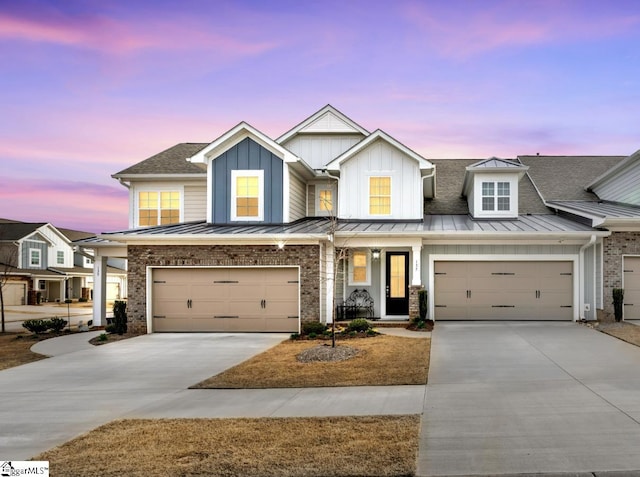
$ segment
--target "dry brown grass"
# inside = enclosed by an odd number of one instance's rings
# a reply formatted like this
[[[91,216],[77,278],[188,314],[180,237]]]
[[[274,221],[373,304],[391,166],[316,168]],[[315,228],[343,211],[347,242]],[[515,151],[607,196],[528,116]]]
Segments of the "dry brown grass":
[[[193,386],[193,388],[281,388],[298,387],[406,385],[411,384],[425,384],[427,380],[431,340],[427,338],[420,339],[389,336],[378,336],[371,338],[351,340],[344,343],[361,351],[358,355],[346,361],[301,363],[296,360],[296,355],[306,349],[318,345],[318,341],[285,341],[273,348],[221,373]]]
[[[600,324],[597,328],[598,330],[632,344],[640,347],[640,326],[623,322],[611,323]]]
[[[31,352],[30,349],[34,344],[44,338],[25,333],[14,333],[8,332],[0,334],[0,370],[3,370],[42,359],[47,358],[47,356],[42,355]]]
[[[259,477],[280,476],[284,477],[303,476],[414,476],[418,445],[419,416],[366,416],[362,417],[317,418],[217,419],[122,420],[109,423],[65,444],[37,456],[33,459],[50,461],[51,474],[62,477],[97,476],[106,477],[162,475],[190,476],[194,475]]]

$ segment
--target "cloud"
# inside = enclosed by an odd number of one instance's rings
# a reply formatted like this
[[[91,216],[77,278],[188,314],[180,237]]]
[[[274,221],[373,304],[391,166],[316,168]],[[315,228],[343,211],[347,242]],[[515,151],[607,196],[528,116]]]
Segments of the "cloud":
[[[561,2],[557,1],[550,2],[542,0],[535,2],[459,2],[458,7],[464,9],[464,15],[457,9],[446,10],[434,8],[432,3],[418,2],[409,2],[402,9],[406,20],[416,28],[419,33],[421,46],[433,49],[445,57],[462,59],[498,49],[557,43],[564,41],[582,41],[618,35],[626,31],[631,31],[640,25],[640,14],[632,14],[627,11],[616,12],[614,8],[602,14],[582,3]]]
[[[237,35],[220,33],[220,29],[206,28],[195,20],[182,21],[178,22],[160,17],[151,17],[143,21],[116,19],[101,15],[71,15],[57,12],[44,18],[31,15],[0,13],[0,39],[47,43],[93,50],[109,54],[130,54],[150,50],[175,51],[175,52],[188,51],[213,50],[224,58],[253,55],[275,48],[277,44],[272,40],[251,39],[241,38]]]

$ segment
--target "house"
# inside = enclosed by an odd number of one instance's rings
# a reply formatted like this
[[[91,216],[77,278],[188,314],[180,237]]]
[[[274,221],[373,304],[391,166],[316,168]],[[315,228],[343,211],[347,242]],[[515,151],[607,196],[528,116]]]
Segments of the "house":
[[[97,264],[112,256],[127,257],[129,289],[128,312],[134,330],[152,332],[175,331],[298,331],[302,321],[332,321],[336,307],[354,291],[366,289],[373,299],[376,318],[405,320],[418,314],[417,291],[429,290],[429,316],[436,320],[592,320],[611,312],[611,289],[623,285],[627,291],[627,317],[640,317],[640,299],[633,303],[640,287],[640,228],[640,156],[574,157],[520,156],[515,158],[437,159],[423,157],[382,130],[369,131],[329,104],[275,139],[243,121],[210,143],[181,143],[112,175],[130,190],[129,230],[102,234],[84,245],[95,247]],[[105,316],[102,296],[93,312],[95,324]]]
[[[69,299],[90,299],[93,286],[93,269],[92,252],[73,245],[73,241],[95,236],[95,234],[56,227],[48,223],[28,223],[7,219],[0,219],[0,271],[7,280],[3,280],[3,293],[5,305],[17,305],[36,304],[40,302],[59,302]],[[126,292],[126,269],[109,267],[109,288],[107,296],[111,299],[119,298],[121,292]]]

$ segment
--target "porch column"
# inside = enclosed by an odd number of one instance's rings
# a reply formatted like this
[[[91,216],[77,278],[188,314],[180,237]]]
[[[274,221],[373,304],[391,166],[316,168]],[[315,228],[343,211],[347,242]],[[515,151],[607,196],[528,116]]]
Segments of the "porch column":
[[[421,286],[421,254],[422,244],[412,246],[412,254],[413,258],[412,263],[412,273],[411,286]]]
[[[60,303],[64,303],[67,297],[66,294],[66,286],[67,282],[66,279],[64,279],[59,281],[59,301]]]
[[[333,304],[334,300],[335,284],[334,278],[335,274],[335,248],[332,242],[327,241],[324,248],[325,252],[325,256],[326,290],[325,321],[327,323],[333,323],[334,308]]]
[[[99,249],[96,249],[94,258],[93,277],[94,278],[93,283],[94,287],[93,292],[93,326],[103,326],[103,319],[106,319],[106,294],[107,272],[107,257],[100,255]]]

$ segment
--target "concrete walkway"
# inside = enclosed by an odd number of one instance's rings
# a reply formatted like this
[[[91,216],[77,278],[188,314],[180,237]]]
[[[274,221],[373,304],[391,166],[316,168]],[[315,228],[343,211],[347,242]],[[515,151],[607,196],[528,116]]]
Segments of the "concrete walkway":
[[[398,328],[386,327],[381,327],[376,329],[382,334],[390,335],[394,336],[414,338],[431,338],[431,332],[421,331],[414,331],[399,327]]]
[[[438,323],[434,331],[429,379],[422,423],[418,473],[423,476],[564,473],[619,471],[638,471],[640,467],[640,348],[574,323]],[[620,475],[639,475],[633,472]]]
[[[74,352],[95,348],[89,341],[89,340],[105,332],[103,331],[90,331],[88,332],[76,333],[49,339],[35,343],[30,349],[32,352],[52,357]]]

